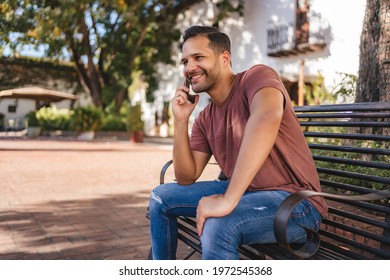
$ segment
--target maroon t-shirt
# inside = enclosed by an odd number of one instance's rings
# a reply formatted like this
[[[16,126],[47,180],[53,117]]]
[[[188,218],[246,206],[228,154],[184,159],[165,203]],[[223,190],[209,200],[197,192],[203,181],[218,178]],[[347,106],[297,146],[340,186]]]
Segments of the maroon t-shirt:
[[[267,87],[277,88],[283,94],[285,101],[285,107],[279,131],[274,145],[268,157],[248,187],[248,191],[263,190],[285,190],[292,193],[301,190],[310,190],[321,191],[319,180],[313,159],[295,114],[288,94],[277,73],[270,67],[263,65],[257,65],[246,71],[237,74],[234,80],[230,94],[226,101],[219,106],[212,102],[198,115],[192,128],[190,143],[190,149],[210,154],[214,156],[224,174],[229,178],[232,176],[246,125],[250,114],[250,105],[255,94],[261,89]],[[326,202],[322,197],[308,198],[324,217],[327,211]]]

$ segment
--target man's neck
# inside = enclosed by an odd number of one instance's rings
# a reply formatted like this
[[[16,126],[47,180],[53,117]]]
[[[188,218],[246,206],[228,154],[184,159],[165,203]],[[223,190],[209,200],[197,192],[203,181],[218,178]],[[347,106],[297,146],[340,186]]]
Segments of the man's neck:
[[[210,96],[214,103],[216,103],[218,106],[224,103],[229,96],[231,91],[235,75],[233,72],[229,72],[224,76],[212,90],[208,92],[209,97]]]

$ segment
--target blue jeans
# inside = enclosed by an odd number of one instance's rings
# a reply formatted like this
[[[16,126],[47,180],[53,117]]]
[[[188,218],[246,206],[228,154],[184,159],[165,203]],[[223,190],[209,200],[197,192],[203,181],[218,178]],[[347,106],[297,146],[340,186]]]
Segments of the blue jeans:
[[[218,218],[208,218],[204,225],[201,241],[203,259],[221,259],[230,260],[239,259],[238,247],[243,244],[264,243],[276,243],[273,229],[274,217],[279,204],[291,193],[285,191],[273,190],[267,191],[246,192],[233,212],[226,216]],[[202,197],[217,194],[224,194],[228,185],[228,181],[205,181],[183,186],[173,183],[163,184],[154,189],[151,193],[149,206],[151,231],[152,251],[154,260],[165,259],[175,259],[177,246],[177,221],[176,217],[181,216],[195,217],[198,203]],[[288,238],[290,242],[303,242],[307,236],[302,226],[318,230],[322,219],[315,207],[305,199],[294,210],[288,223]]]

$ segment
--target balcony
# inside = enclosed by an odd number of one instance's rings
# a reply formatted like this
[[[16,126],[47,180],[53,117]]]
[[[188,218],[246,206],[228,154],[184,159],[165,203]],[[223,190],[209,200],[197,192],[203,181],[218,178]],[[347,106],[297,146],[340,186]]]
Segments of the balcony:
[[[329,25],[321,17],[315,16],[311,16],[309,19],[309,31],[305,34],[301,34],[301,38],[297,38],[300,34],[296,29],[295,25],[291,23],[280,23],[270,22],[267,31],[267,55],[271,57],[281,57],[297,55],[312,52],[317,52],[323,50],[326,46],[325,36],[329,29]]]

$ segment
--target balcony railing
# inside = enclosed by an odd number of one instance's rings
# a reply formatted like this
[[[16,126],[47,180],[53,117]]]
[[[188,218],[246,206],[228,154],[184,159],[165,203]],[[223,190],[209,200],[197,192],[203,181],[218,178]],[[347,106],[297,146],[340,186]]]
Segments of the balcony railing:
[[[309,31],[308,42],[297,44],[295,26],[293,23],[287,23],[279,22],[281,23],[270,22],[267,31],[267,40],[268,48],[267,52],[268,56],[277,57],[296,55],[302,53],[319,51],[325,48],[326,44],[325,37],[329,29],[329,26],[325,20],[318,16],[311,16],[309,19]]]

